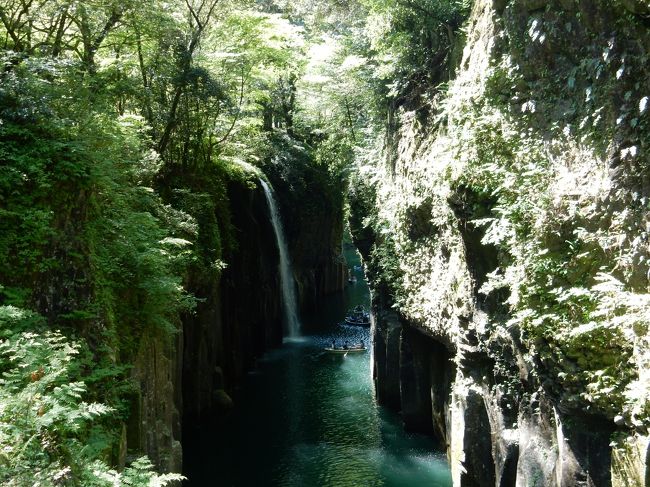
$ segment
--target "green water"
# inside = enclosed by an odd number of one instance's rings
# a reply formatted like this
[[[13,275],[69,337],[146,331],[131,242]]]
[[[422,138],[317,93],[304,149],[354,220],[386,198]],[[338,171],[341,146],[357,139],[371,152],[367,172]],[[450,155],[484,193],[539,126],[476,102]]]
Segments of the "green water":
[[[236,398],[238,410],[217,433],[206,432],[200,450],[194,453],[187,472],[191,486],[237,486],[340,487],[372,486],[441,487],[451,486],[450,471],[444,454],[436,451],[433,441],[423,436],[408,434],[402,430],[398,416],[378,406],[374,398],[369,353],[343,356],[327,354],[321,350],[333,340],[370,343],[369,330],[362,328],[341,325],[347,309],[358,304],[368,305],[368,290],[362,278],[362,270],[354,270],[359,282],[348,286],[344,293],[327,300],[316,314],[302,317],[303,338],[286,342],[282,349],[269,352],[259,362],[257,370],[249,374],[240,395]],[[348,247],[348,261],[351,267],[358,263],[352,250]]]

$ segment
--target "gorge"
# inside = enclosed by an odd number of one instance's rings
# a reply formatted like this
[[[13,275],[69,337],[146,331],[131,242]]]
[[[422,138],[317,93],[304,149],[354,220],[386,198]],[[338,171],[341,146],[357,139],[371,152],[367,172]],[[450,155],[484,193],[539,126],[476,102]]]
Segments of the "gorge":
[[[185,476],[187,485],[388,486],[650,486],[650,170],[648,152],[650,5],[647,0],[251,0],[123,1],[7,0],[0,5],[0,484],[9,486],[175,485]],[[332,358],[321,352],[333,340],[367,343],[368,354]],[[350,308],[361,303],[371,310],[370,330],[339,324]]]

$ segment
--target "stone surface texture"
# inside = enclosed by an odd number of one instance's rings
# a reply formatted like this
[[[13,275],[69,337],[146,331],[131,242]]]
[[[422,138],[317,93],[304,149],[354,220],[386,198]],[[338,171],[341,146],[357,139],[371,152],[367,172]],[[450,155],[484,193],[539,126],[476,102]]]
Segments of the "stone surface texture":
[[[631,18],[642,10],[643,2],[476,0],[466,30],[464,54],[442,104],[431,109],[436,119],[423,127],[410,106],[398,106],[390,116],[399,121],[387,135],[391,142],[376,150],[375,166],[360,173],[351,192],[351,229],[364,258],[373,294],[373,371],[379,401],[401,412],[405,427],[433,434],[447,450],[455,486],[637,486],[648,485],[648,323],[650,196],[646,114],[650,81],[645,65],[650,38],[642,20]],[[533,286],[554,292],[585,290],[600,305],[615,294],[620,303],[638,299],[639,308],[625,308],[626,320],[616,321],[596,304],[587,323],[580,316],[566,319],[550,333],[538,325],[548,323],[531,295]],[[557,271],[547,270],[547,281],[537,281],[531,248],[562,262]],[[519,204],[530,226],[525,231],[503,215],[506,203]],[[629,294],[616,294],[598,285],[606,272]],[[617,234],[621,240],[607,249],[588,236]],[[547,161],[537,187],[533,167],[538,160]],[[581,253],[573,254],[566,242],[579,235]],[[501,169],[507,175],[496,190],[488,185]],[[548,303],[545,314],[562,308],[565,297]],[[602,342],[596,330],[618,330]],[[614,249],[627,260],[612,266]],[[597,378],[612,376],[609,387]],[[491,145],[496,133],[503,145]],[[538,213],[528,214],[528,201]]]

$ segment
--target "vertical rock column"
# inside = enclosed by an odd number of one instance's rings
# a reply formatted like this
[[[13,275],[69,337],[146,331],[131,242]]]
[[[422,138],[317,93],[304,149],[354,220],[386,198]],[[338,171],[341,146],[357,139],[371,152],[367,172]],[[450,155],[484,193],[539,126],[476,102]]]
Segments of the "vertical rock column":
[[[395,311],[383,309],[381,306],[375,305],[374,310],[373,357],[373,375],[378,402],[398,411],[401,403],[400,392],[400,348],[401,326],[398,315]]]
[[[131,376],[140,385],[139,393],[132,401],[132,410],[127,431],[127,449],[135,451],[145,451],[156,466],[163,472],[180,472],[182,465],[181,428],[181,416],[180,412],[182,407],[181,390],[179,351],[182,346],[182,333],[173,337],[143,336]]]
[[[429,339],[410,327],[403,327],[400,339],[400,394],[402,418],[406,429],[429,434],[433,434],[432,407],[432,390],[431,371],[432,347]]]

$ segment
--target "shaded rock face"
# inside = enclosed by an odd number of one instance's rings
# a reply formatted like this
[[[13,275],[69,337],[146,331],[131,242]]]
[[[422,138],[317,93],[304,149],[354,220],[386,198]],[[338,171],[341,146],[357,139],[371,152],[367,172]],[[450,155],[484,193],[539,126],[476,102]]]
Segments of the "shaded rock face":
[[[455,367],[451,361],[452,355],[442,343],[411,326],[396,312],[383,308],[376,296],[373,305],[373,375],[379,402],[394,409],[401,410],[404,425],[407,430],[434,435],[444,445],[448,444],[449,398]]]
[[[280,345],[282,338],[282,314],[278,269],[278,254],[265,197],[260,186],[253,190],[234,181],[228,188],[232,224],[235,229],[237,245],[230,256],[226,256],[227,266],[220,279],[206,283],[194,289],[199,302],[196,312],[184,318],[183,369],[183,412],[185,425],[200,428],[228,410],[226,395],[234,390],[246,372],[252,368],[256,359],[269,349]]]
[[[228,191],[232,210],[232,223],[236,229],[237,248],[229,261],[223,277],[223,311],[222,315],[225,326],[224,339],[224,350],[236,350],[230,357],[226,351],[220,361],[226,380],[226,388],[232,387],[227,380],[238,383],[244,373],[251,368],[255,359],[268,349],[279,346],[282,342],[282,306],[279,277],[279,252],[276,244],[268,207],[262,189],[258,186],[254,192],[239,186],[231,186]]]
[[[235,392],[245,373],[255,367],[255,362],[266,350],[282,345],[283,323],[279,268],[279,255],[267,203],[262,188],[231,180],[227,188],[230,219],[236,243],[224,258],[227,264],[222,273],[205,272],[188,275],[187,288],[198,298],[195,310],[182,316],[182,330],[172,341],[166,342],[150,337],[143,337],[133,376],[140,382],[141,393],[134,397],[130,424],[127,429],[127,448],[145,450],[157,465],[168,471],[180,471],[182,463],[181,437],[184,446],[191,450],[205,427],[219,426],[237,404]],[[316,303],[319,297],[341,289],[346,281],[345,267],[340,257],[342,214],[335,212],[326,219],[322,214],[291,227],[295,233],[292,249],[296,278],[303,302],[307,305]],[[318,211],[328,212],[327,208]]]
[[[182,350],[183,337],[181,333],[174,338],[145,336],[141,341],[132,375],[139,385],[139,391],[132,401],[131,413],[127,427],[127,438],[126,445],[131,452],[146,452],[151,460],[163,472],[180,472],[182,467],[181,420],[182,397],[180,387],[182,370],[179,350]]]
[[[121,456],[126,457],[126,451],[145,451],[162,471],[181,471],[183,446],[190,451],[200,446],[200,432],[206,428],[218,427],[237,404],[235,393],[245,373],[255,367],[255,362],[265,351],[281,345],[283,332],[282,300],[279,271],[279,256],[267,202],[261,187],[243,181],[230,181],[225,188],[233,242],[222,256],[227,265],[220,273],[198,266],[186,278],[187,290],[197,297],[196,309],[181,316],[181,330],[172,340],[143,336],[132,377],[140,384],[140,391],[133,396],[131,419],[127,426]],[[347,276],[341,253],[342,228],[341,195],[324,197],[328,205],[317,198],[311,205],[296,206],[289,204],[296,196],[291,188],[279,184],[276,190],[294,265],[296,283],[304,306],[313,306],[321,296],[343,289]],[[207,233],[223,231],[216,224],[223,212],[219,215],[202,215],[210,227],[199,238],[211,250],[214,239]],[[325,190],[315,183],[313,193]]]
[[[341,207],[330,199],[317,184],[311,190],[313,201],[305,201],[290,208],[286,201],[287,193],[276,192],[284,212],[284,225],[292,261],[300,306],[304,309],[314,308],[322,297],[342,290],[347,280],[347,268],[342,256],[341,245],[343,234],[343,217]]]
[[[383,160],[376,161],[372,181],[356,180],[350,195],[352,233],[367,265],[373,300],[373,370],[378,401],[401,412],[405,427],[435,435],[447,449],[455,486],[640,486],[648,484],[648,371],[647,306],[639,313],[627,305],[633,300],[648,303],[648,183],[647,126],[639,123],[647,117],[649,77],[643,71],[650,35],[642,13],[644,2],[476,0],[469,23],[464,57],[446,96],[446,107],[433,107],[449,124],[438,132],[434,123],[420,130],[416,115],[404,107],[394,107]],[[603,295],[598,284],[606,272],[630,294]],[[622,326],[598,311],[614,295]],[[625,237],[607,251],[596,239],[618,232]],[[589,301],[572,300],[569,293],[584,292]],[[619,330],[602,340],[597,330]],[[610,250],[626,256],[615,265]]]
[[[310,309],[316,307],[323,296],[343,290],[347,280],[347,269],[343,258],[341,245],[343,237],[343,182],[342,175],[332,175],[325,166],[317,163],[311,151],[302,146],[297,141],[275,135],[274,142],[279,159],[286,160],[282,165],[268,160],[263,169],[274,189],[291,258],[294,274],[299,305],[303,309]]]
[[[377,398],[379,402],[395,409],[399,408],[401,403],[400,392],[400,361],[401,323],[398,314],[391,310],[386,310],[375,301],[374,305],[373,346],[373,375],[376,387]]]
[[[231,221],[236,233],[237,246],[226,258],[228,265],[220,276],[215,272],[188,276],[187,288],[198,298],[196,309],[182,316],[182,328],[172,339],[144,335],[141,341],[132,374],[140,389],[134,396],[123,448],[131,452],[144,451],[162,471],[181,471],[183,447],[191,445],[198,431],[216,425],[236,406],[231,397],[246,372],[254,367],[255,360],[267,350],[280,345],[282,340],[281,298],[278,268],[278,255],[266,200],[261,188],[252,189],[244,183],[234,181],[228,187]]]
[[[515,400],[494,388],[494,363],[485,355],[466,349],[461,367],[457,367],[454,360],[458,353],[411,324],[392,309],[387,310],[377,304],[381,301],[375,294],[373,312],[373,372],[378,400],[384,405],[400,411],[405,429],[433,435],[447,451],[454,471],[454,485],[473,487],[610,485],[611,453],[608,440],[614,431],[613,423],[591,416],[561,415],[541,388],[532,393],[525,391],[515,408],[506,402]],[[638,450],[630,449],[638,457]]]

